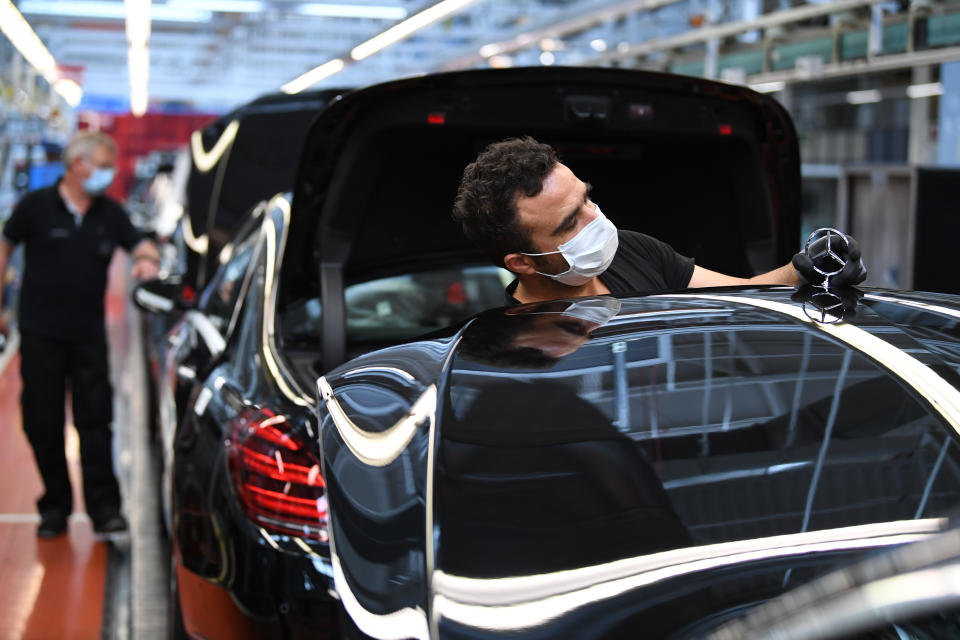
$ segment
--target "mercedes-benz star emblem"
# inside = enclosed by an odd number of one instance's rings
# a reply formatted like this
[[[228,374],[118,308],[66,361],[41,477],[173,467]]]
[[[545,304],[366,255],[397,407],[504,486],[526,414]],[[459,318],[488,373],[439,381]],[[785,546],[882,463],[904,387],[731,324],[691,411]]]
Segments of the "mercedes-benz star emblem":
[[[823,324],[836,324],[843,320],[843,315],[844,309],[842,300],[839,296],[826,291],[811,294],[810,299],[803,301],[803,310],[806,316],[816,322]],[[808,309],[809,304],[813,309]]]
[[[839,274],[846,265],[848,257],[849,239],[841,232],[833,228],[819,228],[809,235],[804,247],[804,252],[810,259],[814,270],[825,278],[822,286],[826,289],[829,288],[829,281],[831,277]]]

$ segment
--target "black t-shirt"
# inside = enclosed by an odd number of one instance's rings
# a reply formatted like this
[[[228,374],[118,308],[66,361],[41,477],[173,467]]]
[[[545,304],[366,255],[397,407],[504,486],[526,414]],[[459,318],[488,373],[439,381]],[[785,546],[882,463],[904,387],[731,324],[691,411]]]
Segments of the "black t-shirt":
[[[615,296],[639,292],[647,293],[675,289],[686,288],[689,284],[695,265],[694,259],[681,255],[667,244],[650,236],[638,232],[626,230],[618,230],[619,243],[617,251],[609,268],[599,277]],[[519,282],[515,279],[506,289],[507,304],[519,304],[518,300],[512,296]]]
[[[97,338],[104,333],[104,301],[109,263],[117,246],[131,251],[141,239],[121,205],[106,196],[95,196],[89,209],[78,224],[54,185],[28,194],[19,202],[3,228],[3,233],[10,244],[25,243],[25,262],[19,302],[19,323],[21,331],[66,340],[83,340]]]

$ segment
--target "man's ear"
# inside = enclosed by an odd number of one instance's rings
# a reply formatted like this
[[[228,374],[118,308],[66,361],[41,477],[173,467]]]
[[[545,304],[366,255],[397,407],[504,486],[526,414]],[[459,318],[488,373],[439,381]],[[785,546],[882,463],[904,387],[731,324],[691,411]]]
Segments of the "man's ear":
[[[531,275],[535,273],[536,269],[532,258],[528,256],[518,253],[511,253],[504,256],[504,264],[507,269],[512,272],[519,275]]]

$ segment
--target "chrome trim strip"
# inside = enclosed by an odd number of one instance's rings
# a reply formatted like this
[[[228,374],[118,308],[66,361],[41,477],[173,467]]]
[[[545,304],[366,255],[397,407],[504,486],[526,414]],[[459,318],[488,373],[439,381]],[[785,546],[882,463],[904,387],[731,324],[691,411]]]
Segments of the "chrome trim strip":
[[[203,340],[213,357],[217,357],[222,354],[225,349],[225,340],[208,318],[198,311],[191,310],[186,313],[185,319],[192,325]]]
[[[346,378],[357,375],[361,375],[365,373],[387,373],[396,375],[409,381],[413,382],[417,379],[413,375],[399,368],[382,366],[368,366],[351,370],[343,374],[343,377]]]
[[[215,165],[235,139],[239,126],[239,120],[233,120],[228,125],[209,152],[204,149],[201,130],[194,131],[191,135],[191,151],[194,164],[201,173],[208,173]]]
[[[889,302],[949,316],[960,319],[960,310],[939,305],[888,296],[884,296],[875,294],[865,294],[863,298],[884,302]]]
[[[192,222],[189,215],[181,215],[181,227],[184,241],[189,248],[199,254],[204,255],[208,252],[209,242],[208,236],[204,234],[198,237],[196,236],[192,227]]]
[[[433,577],[435,609],[444,617],[473,627],[500,631],[539,626],[581,607],[618,596],[629,591],[676,577],[727,566],[773,558],[832,551],[882,547],[922,540],[942,530],[948,521],[944,518],[887,522],[678,549],[621,560],[601,565],[537,575],[489,579],[478,579],[449,575],[437,570]]]
[[[151,292],[147,291],[140,287],[135,289],[134,295],[137,301],[147,308],[155,309],[159,312],[168,312],[173,310],[174,306],[173,301]]]
[[[388,465],[400,455],[412,439],[418,427],[428,420],[431,433],[434,425],[437,402],[437,387],[431,384],[412,405],[407,416],[403,417],[388,429],[382,432],[369,432],[358,427],[345,413],[325,377],[321,376],[317,381],[317,388],[320,399],[324,402],[338,432],[346,445],[358,459],[369,466],[380,467]]]
[[[264,363],[281,391],[290,401],[300,406],[308,407],[312,405],[312,399],[300,390],[296,382],[283,365],[276,344],[275,323],[277,287],[275,286],[286,242],[290,218],[290,203],[284,195],[277,195],[266,204],[263,225],[266,246],[262,318],[262,333],[261,338]],[[272,213],[276,208],[280,211],[282,218],[279,240],[277,234],[277,229],[272,219]]]

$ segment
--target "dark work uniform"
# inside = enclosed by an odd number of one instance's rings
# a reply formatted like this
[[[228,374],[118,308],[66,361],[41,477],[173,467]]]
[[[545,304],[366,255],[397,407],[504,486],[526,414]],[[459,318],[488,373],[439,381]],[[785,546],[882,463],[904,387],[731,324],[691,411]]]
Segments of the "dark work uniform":
[[[599,278],[609,288],[612,295],[624,295],[634,293],[650,293],[687,287],[693,274],[695,264],[693,259],[680,254],[667,244],[650,236],[633,231],[618,230],[618,249],[610,266]],[[507,304],[521,304],[513,295],[519,282],[515,279],[506,289]]]
[[[68,383],[71,391],[74,423],[79,433],[85,507],[95,523],[120,512],[120,494],[112,463],[112,390],[109,379],[104,316],[104,302],[108,266],[117,245],[131,251],[141,238],[119,204],[105,196],[95,197],[87,213],[81,217],[71,213],[55,186],[28,193],[17,205],[2,231],[10,244],[25,243],[25,261],[19,308],[23,427],[32,446],[46,491],[37,503],[40,512],[58,511],[66,515],[72,511],[72,495],[65,456],[64,429],[64,399]]]

